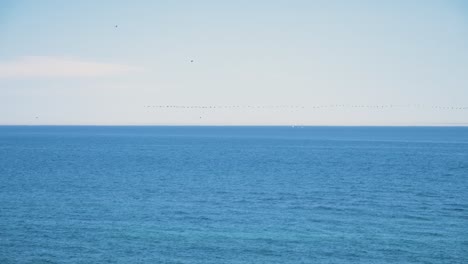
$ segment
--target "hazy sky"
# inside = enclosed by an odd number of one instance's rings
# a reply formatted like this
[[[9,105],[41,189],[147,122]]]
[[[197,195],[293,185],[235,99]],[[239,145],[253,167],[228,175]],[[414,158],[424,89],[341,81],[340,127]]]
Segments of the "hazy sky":
[[[380,125],[468,124],[468,109],[439,109],[432,106],[468,107],[468,4],[464,1],[347,1],[242,0],[230,1],[65,1],[1,0],[0,5],[0,124],[221,124]],[[285,105],[304,106],[298,109],[280,108],[198,109],[148,108],[147,105],[252,105],[256,106]],[[342,105],[403,105],[381,109],[368,107],[357,108],[345,107],[312,108],[318,105]]]

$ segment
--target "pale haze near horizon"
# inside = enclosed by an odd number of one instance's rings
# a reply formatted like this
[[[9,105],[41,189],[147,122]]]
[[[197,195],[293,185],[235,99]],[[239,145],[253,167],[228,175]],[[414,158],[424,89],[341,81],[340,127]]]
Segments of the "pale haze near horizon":
[[[468,109],[450,109],[468,106],[468,6],[464,1],[7,1],[0,2],[0,124],[93,125],[231,125],[468,125]],[[304,106],[296,109],[279,108],[251,109],[178,109],[148,108],[149,105],[213,106],[246,105],[262,106],[275,105]],[[364,108],[312,108],[318,105],[343,105],[420,105],[424,107]],[[444,110],[433,106],[448,106]]]

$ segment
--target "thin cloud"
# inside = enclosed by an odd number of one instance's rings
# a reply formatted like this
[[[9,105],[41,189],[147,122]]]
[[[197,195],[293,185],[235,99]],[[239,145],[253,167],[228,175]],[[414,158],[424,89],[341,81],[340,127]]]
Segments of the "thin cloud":
[[[86,60],[70,57],[33,56],[24,56],[14,60],[0,62],[0,78],[33,78],[68,77],[91,77],[115,75],[126,74],[141,71],[141,68],[129,66],[122,64],[106,63]]]

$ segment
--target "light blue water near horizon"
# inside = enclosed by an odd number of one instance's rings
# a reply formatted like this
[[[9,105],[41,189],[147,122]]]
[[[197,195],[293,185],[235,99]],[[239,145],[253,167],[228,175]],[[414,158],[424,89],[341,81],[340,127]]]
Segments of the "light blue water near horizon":
[[[115,127],[85,126],[0,126],[0,263],[467,263],[468,256],[468,127]]]

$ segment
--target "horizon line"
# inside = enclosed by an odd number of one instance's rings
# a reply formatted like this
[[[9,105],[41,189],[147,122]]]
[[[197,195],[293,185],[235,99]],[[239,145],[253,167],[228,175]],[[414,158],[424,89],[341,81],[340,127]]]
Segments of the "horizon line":
[[[468,127],[468,123],[440,123],[432,124],[427,124],[356,124],[288,124],[0,124],[0,127],[61,127],[59,126],[66,127],[464,127]]]

